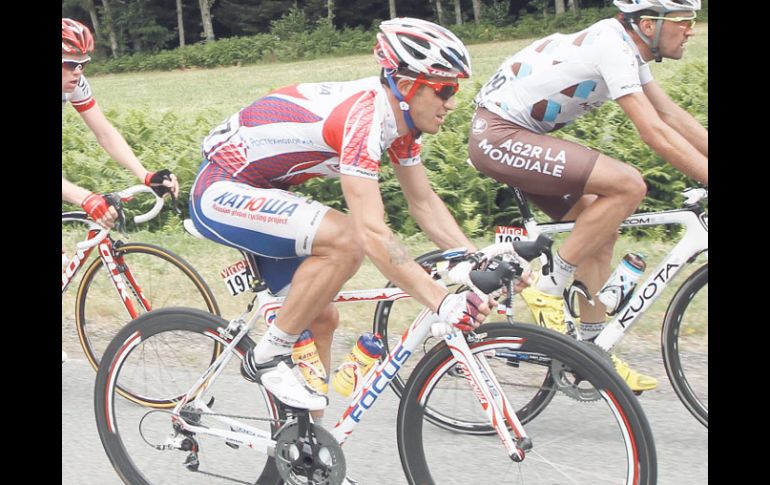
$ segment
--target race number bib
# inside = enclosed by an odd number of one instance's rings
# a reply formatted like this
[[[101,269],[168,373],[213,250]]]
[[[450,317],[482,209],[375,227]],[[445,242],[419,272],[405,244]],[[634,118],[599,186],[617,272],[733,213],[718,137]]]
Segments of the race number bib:
[[[220,271],[220,276],[222,277],[226,287],[232,296],[235,296],[245,291],[251,287],[253,280],[248,264],[245,260],[242,260]]]
[[[495,243],[513,242],[523,240],[528,240],[526,231],[523,227],[511,226],[496,226],[495,233]]]

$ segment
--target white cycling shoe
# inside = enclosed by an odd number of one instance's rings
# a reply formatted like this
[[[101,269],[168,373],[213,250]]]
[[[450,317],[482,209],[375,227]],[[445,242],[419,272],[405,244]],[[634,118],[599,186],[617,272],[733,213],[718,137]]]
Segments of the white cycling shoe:
[[[291,359],[291,355],[274,359],[266,363],[260,364],[254,363],[251,358],[251,351],[244,358],[241,368],[242,375],[248,380],[259,383],[280,401],[290,407],[312,411],[322,410],[327,407],[329,401],[327,396],[315,392],[306,385],[304,378],[296,367],[287,365],[286,358]]]

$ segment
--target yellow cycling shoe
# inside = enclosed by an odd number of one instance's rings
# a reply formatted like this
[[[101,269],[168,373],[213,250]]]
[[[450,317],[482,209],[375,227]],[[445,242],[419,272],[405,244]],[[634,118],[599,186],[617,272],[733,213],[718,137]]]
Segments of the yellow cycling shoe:
[[[616,370],[632,391],[639,392],[655,389],[657,386],[657,380],[653,377],[642,374],[630,368],[628,364],[614,355],[611,355],[611,359]]]
[[[545,293],[531,286],[526,288],[521,292],[521,296],[527,304],[532,313],[536,323],[547,328],[554,330],[560,333],[565,333],[566,329],[564,307],[564,300],[561,296],[556,296]]]

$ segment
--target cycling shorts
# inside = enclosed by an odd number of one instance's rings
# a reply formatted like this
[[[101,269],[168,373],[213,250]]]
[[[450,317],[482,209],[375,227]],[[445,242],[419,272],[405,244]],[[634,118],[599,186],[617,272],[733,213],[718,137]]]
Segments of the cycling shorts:
[[[214,164],[205,160],[191,190],[191,218],[197,230],[207,238],[228,246],[256,254],[260,272],[272,292],[279,293],[287,286],[300,263],[312,252],[313,241],[325,214],[330,208],[316,201],[278,189],[257,188],[234,180],[223,170]]]
[[[469,161],[476,169],[500,182],[516,187],[523,191],[528,199],[554,219],[559,220],[576,204],[584,192],[585,185],[600,153],[580,145],[543,134],[538,134],[504,119],[486,109],[478,107],[473,117],[469,139]]]

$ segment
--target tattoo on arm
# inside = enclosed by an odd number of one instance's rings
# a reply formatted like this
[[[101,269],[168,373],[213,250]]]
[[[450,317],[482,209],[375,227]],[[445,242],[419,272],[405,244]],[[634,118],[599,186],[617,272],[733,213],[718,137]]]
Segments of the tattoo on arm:
[[[389,255],[391,263],[395,265],[400,265],[412,261],[412,259],[409,255],[407,248],[399,241],[395,235],[391,234],[385,243],[385,245]]]

